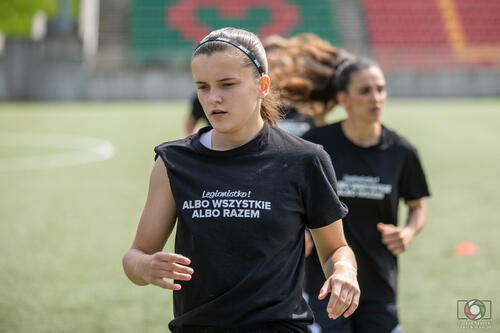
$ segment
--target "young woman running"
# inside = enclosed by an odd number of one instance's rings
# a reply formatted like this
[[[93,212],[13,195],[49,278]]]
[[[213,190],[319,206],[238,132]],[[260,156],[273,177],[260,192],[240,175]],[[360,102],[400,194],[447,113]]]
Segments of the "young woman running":
[[[344,217],[346,238],[355,253],[358,264],[358,278],[362,294],[358,309],[353,316],[331,321],[324,311],[325,302],[310,296],[309,303],[323,332],[381,332],[402,332],[397,313],[397,281],[398,275],[397,256],[407,250],[409,245],[426,223],[426,208],[424,198],[430,195],[418,152],[406,139],[384,126],[380,121],[387,97],[385,77],[380,67],[370,60],[362,58],[353,58],[341,64],[337,71],[334,87],[337,93],[331,96],[346,109],[346,119],[324,127],[313,129],[304,135],[305,139],[321,144],[331,156],[338,180],[338,196],[349,206],[349,213]],[[305,290],[309,293],[315,293],[323,284],[320,261],[313,251],[306,264],[306,282]],[[409,208],[406,226],[398,227],[398,205],[401,198]]]
[[[317,297],[328,300],[325,310],[331,318],[351,315],[357,307],[360,292],[357,283],[355,258],[344,237],[341,218],[348,212],[336,195],[336,179],[329,156],[320,146],[303,140],[274,127],[279,114],[269,93],[270,87],[266,57],[262,44],[254,34],[239,29],[225,28],[214,31],[201,41],[193,53],[191,67],[199,99],[211,125],[184,139],[163,143],[155,148],[157,159],[152,171],[148,196],[133,244],[123,257],[124,270],[132,282],[139,285],[153,284],[173,291],[174,317],[168,327],[174,332],[307,332],[307,326],[312,320],[312,313],[302,297],[302,282],[304,275],[304,230],[306,226],[311,230],[324,272],[325,281]],[[164,252],[163,248],[177,221],[175,253]]]

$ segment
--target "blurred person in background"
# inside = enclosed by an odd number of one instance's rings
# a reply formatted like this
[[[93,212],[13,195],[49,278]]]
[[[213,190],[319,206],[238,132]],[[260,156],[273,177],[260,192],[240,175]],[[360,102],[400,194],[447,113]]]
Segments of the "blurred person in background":
[[[423,198],[430,196],[427,183],[417,150],[409,141],[383,125],[380,120],[383,113],[387,96],[385,77],[380,67],[369,59],[353,57],[343,62],[336,71],[334,91],[330,97],[346,110],[347,116],[344,120],[322,127],[313,129],[304,135],[305,139],[322,145],[331,157],[339,181],[338,194],[350,209],[345,219],[345,235],[356,256],[358,263],[358,277],[361,290],[359,309],[349,318],[329,319],[324,310],[325,301],[309,296],[309,303],[321,328],[316,327],[316,332],[351,332],[362,333],[403,332],[398,318],[397,299],[398,267],[397,256],[406,251],[412,241],[426,223],[426,206]],[[314,250],[306,262],[306,276],[305,291],[312,296],[323,284],[320,261]],[[405,227],[398,227],[398,205],[401,197],[409,208]]]
[[[192,97],[190,101],[191,106],[188,114],[185,120],[185,134],[190,135],[196,133],[200,129],[208,125],[209,123],[208,119],[205,114],[198,98],[196,92]]]
[[[168,326],[174,332],[307,332],[313,315],[302,295],[305,256],[304,233],[306,225],[310,230],[323,265],[325,281],[315,295],[328,301],[324,310],[333,318],[351,315],[357,307],[359,296],[355,258],[344,237],[341,218],[348,212],[336,195],[336,180],[330,158],[320,146],[301,139],[274,126],[279,116],[270,88],[265,50],[256,35],[233,27],[211,32],[196,48],[191,59],[191,67],[200,102],[212,126],[204,128],[187,138],[161,144],[155,148],[156,161],[151,174],[149,193],[131,249],[123,257],[124,270],[131,281],[139,285],[153,284],[173,291],[175,319]],[[163,248],[177,221],[175,253],[164,252]],[[173,283],[164,280],[173,279]]]
[[[335,74],[336,67],[348,56],[347,52],[334,46],[313,34],[305,33],[288,38],[273,35],[264,39],[263,44],[267,51],[271,80],[276,83],[275,89],[278,92],[284,118],[278,121],[279,127],[293,134],[300,136],[312,128],[326,124],[325,118],[327,113],[332,109],[335,103],[326,92],[330,92],[331,79]]]

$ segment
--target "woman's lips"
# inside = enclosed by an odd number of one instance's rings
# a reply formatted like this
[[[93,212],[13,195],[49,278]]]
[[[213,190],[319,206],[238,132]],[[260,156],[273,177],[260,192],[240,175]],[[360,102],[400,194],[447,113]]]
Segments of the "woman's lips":
[[[225,115],[226,113],[227,115],[227,112],[222,110],[212,110],[211,112],[211,116],[215,118],[221,117]]]

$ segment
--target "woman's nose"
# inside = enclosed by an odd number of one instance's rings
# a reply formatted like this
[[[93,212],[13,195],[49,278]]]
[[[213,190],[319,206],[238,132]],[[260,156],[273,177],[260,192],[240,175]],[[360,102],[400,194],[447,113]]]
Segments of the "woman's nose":
[[[374,90],[371,95],[371,99],[376,102],[378,102],[382,101],[384,97],[384,93],[380,91],[376,90]]]
[[[222,98],[221,96],[216,89],[212,89],[209,96],[209,100],[210,104],[214,105],[219,104],[222,102]]]

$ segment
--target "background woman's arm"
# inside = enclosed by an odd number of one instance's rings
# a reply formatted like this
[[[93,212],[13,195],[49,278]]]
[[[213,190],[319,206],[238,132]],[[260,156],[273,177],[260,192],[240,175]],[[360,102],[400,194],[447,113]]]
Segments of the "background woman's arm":
[[[426,223],[427,210],[424,199],[418,199],[405,202],[408,204],[408,217],[406,226],[402,228],[391,224],[378,223],[377,226],[378,230],[382,233],[382,241],[391,253],[396,256],[404,252],[408,249],[409,245],[414,238],[424,227]]]

